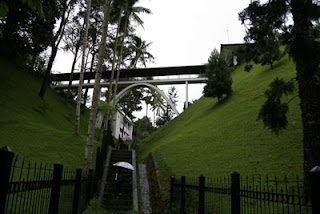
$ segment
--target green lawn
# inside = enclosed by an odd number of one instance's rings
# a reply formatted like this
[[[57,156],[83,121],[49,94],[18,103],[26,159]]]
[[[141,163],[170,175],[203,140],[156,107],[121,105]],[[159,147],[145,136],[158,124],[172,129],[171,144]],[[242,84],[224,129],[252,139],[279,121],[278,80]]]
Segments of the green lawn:
[[[82,115],[81,126],[81,132],[79,136],[74,134],[75,114],[75,104],[70,102],[66,107],[63,103],[64,98],[55,91],[48,87],[44,102],[37,96],[40,89],[42,78],[35,77],[26,72],[21,67],[10,65],[0,58],[0,78],[1,82],[0,87],[0,147],[8,146],[18,155],[28,160],[41,161],[48,163],[60,162],[73,168],[83,165],[84,151],[85,147],[89,113],[89,109]],[[96,145],[94,149],[94,155],[96,152]]]
[[[286,56],[274,65],[274,70],[267,66],[255,65],[250,73],[243,71],[244,65],[238,66],[233,73],[233,95],[218,104],[217,99],[203,97],[197,101],[178,117],[154,133],[139,145],[139,160],[144,163],[149,153],[154,152],[159,165],[160,176],[165,190],[168,188],[169,172],[178,176],[184,175],[193,177],[202,174],[209,177],[225,176],[234,171],[238,171],[243,175],[282,175],[287,174],[290,178],[297,174],[302,175],[303,169],[302,132],[301,114],[299,104],[299,98],[295,98],[290,104],[288,118],[289,124],[287,129],[278,136],[274,135],[263,125],[262,121],[256,121],[261,106],[265,100],[264,92],[275,76],[288,80],[295,77],[295,64]],[[285,102],[297,95],[297,88],[293,95],[284,99]],[[293,120],[296,125],[292,125]]]

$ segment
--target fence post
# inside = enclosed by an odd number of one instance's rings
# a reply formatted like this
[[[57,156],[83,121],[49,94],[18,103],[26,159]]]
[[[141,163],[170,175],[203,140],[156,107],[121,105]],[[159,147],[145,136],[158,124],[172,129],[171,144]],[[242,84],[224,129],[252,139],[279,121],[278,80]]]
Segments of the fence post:
[[[314,168],[310,170],[309,174],[310,176],[311,194],[312,212],[312,214],[319,214],[320,212],[320,203],[319,205],[320,197],[320,166],[315,166]]]
[[[172,210],[173,199],[174,195],[174,189],[175,177],[173,176],[171,176],[170,181],[170,210]]]
[[[240,214],[240,173],[236,172],[232,172],[234,173],[231,173],[231,214]]]
[[[10,149],[10,148],[6,146],[0,149],[0,214],[3,214],[5,210],[6,200],[9,188],[9,182],[11,169],[12,165],[12,161],[14,156],[14,154]]]
[[[79,202],[81,187],[81,182],[82,170],[81,168],[77,168],[76,171],[76,182],[74,190],[73,201],[73,205],[72,212],[73,214],[77,214],[78,212],[79,206]]]
[[[86,204],[88,204],[91,198],[92,194],[92,188],[93,180],[92,182],[93,178],[93,170],[91,169],[89,169],[88,179],[87,184],[86,199]]]
[[[202,175],[200,175],[199,178],[199,197],[198,208],[199,214],[204,214],[205,196],[205,177]]]
[[[185,176],[181,176],[181,202],[180,213],[185,213],[185,178],[186,178]]]
[[[62,164],[58,162],[54,164],[53,177],[53,184],[54,184],[51,191],[50,201],[49,208],[49,214],[56,214],[58,213],[59,203],[60,193],[62,176],[63,172],[63,164]]]

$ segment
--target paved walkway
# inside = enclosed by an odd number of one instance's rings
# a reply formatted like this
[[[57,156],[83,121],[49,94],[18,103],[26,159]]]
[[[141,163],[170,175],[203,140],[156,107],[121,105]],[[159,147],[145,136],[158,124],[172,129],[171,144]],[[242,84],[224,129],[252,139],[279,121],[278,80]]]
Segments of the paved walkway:
[[[149,190],[148,178],[147,176],[146,165],[144,164],[139,164],[140,185],[141,201],[141,213],[144,214],[151,214],[152,212],[150,205]]]

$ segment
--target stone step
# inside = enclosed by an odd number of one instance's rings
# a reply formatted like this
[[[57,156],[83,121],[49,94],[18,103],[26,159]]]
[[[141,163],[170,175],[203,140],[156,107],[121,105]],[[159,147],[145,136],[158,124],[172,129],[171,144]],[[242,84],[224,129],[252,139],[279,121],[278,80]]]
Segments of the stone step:
[[[119,196],[119,199],[107,200],[103,200],[102,206],[104,209],[111,210],[118,210],[123,211],[132,210],[133,205],[132,204],[132,199],[131,201],[127,200],[121,200]]]
[[[128,190],[130,192],[132,192],[132,184],[124,184],[123,183],[122,188],[123,191],[127,191]],[[114,190],[116,189],[115,185],[111,184],[109,184],[105,186],[106,190]]]
[[[132,162],[132,158],[127,156],[118,156],[114,157],[111,157],[110,160],[111,162],[115,162],[122,161],[131,163]]]
[[[132,195],[124,195],[126,194],[119,195],[113,194],[115,195],[108,195],[104,196],[104,200],[107,201],[112,201],[120,199],[122,200],[129,201],[133,202],[132,201]]]
[[[123,182],[120,195],[117,194],[115,180],[115,174],[119,171],[119,167],[113,167],[112,165],[117,162],[122,161],[132,163],[132,152],[127,150],[112,150],[108,171],[108,176],[106,180],[106,184],[105,189],[102,205],[103,208],[110,210],[115,210],[124,211],[133,209],[132,182],[132,171],[124,169],[120,170],[123,176]]]
[[[119,150],[116,149],[112,150],[112,153],[115,154],[121,153],[122,154],[132,154],[132,151],[128,150]]]

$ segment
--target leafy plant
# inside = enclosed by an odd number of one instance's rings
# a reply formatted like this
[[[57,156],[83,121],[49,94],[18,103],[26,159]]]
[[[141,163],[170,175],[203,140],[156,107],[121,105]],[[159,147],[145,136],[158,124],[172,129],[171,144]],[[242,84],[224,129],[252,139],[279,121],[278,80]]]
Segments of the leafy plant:
[[[281,102],[281,98],[285,95],[286,96],[293,93],[294,88],[294,84],[293,80],[286,82],[282,79],[276,78],[269,86],[269,88],[264,93],[267,98],[266,102],[262,106],[258,116],[258,120],[262,120],[265,126],[271,129],[273,133],[278,134],[281,130],[286,129],[288,122],[287,118],[287,114],[289,110],[288,103]]]
[[[204,88],[203,94],[207,97],[217,97],[219,101],[222,98],[223,94],[230,95],[232,92],[232,83],[231,72],[230,68],[228,68],[226,63],[224,59],[222,58],[217,50],[218,49],[214,49],[211,54],[208,61],[207,68],[206,73],[207,71],[207,78],[208,76],[207,84]]]

